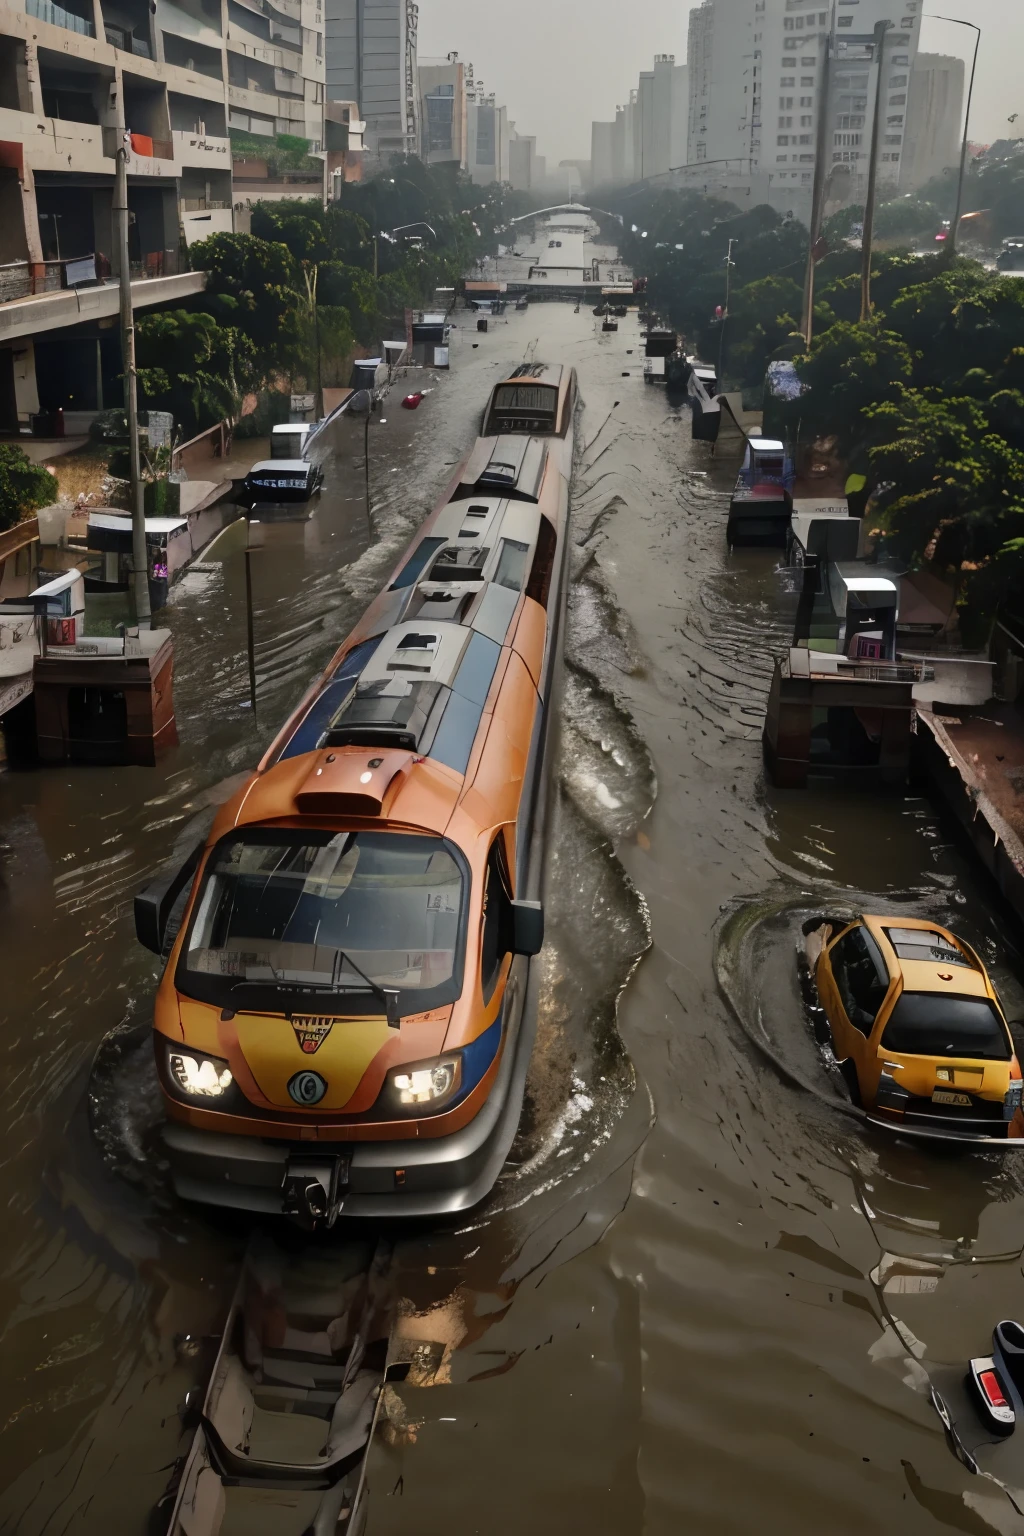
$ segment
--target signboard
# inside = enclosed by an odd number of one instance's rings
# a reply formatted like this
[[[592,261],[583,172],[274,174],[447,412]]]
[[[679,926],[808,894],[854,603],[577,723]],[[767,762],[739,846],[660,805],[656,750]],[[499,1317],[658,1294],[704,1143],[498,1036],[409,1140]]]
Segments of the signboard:
[[[66,285],[70,288],[86,283],[96,282],[96,258],[94,253],[88,256],[66,261],[65,265]]]
[[[290,408],[292,412],[297,412],[301,413],[311,411],[315,409],[315,395],[311,393],[306,394],[292,394],[290,398]]]
[[[449,369],[450,348],[446,346],[434,347],[434,367],[440,369]]]

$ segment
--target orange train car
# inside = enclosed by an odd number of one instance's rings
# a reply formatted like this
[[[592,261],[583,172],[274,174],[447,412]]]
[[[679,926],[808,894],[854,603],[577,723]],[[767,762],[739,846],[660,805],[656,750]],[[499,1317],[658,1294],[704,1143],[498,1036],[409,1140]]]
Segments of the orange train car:
[[[434,1216],[470,1208],[490,1192],[516,1134],[535,1025],[533,958],[544,942],[541,891],[550,764],[555,748],[567,573],[568,507],[577,387],[572,369],[525,364],[495,387],[484,415],[484,430],[382,591],[282,729],[254,773],[219,813],[202,848],[135,898],[137,936],[167,961],[155,1004],[155,1049],[167,1118],[163,1134],[177,1192],[186,1199],[329,1226],[340,1216]]]

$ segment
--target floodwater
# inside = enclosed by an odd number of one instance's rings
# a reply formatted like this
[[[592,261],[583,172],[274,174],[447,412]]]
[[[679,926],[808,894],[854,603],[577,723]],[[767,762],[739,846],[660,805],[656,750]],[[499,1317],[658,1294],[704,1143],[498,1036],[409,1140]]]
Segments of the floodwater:
[[[189,1436],[178,1411],[207,1371],[249,1228],[178,1205],[167,1188],[154,1134],[160,1115],[146,1029],[157,964],[133,943],[130,896],[153,869],[194,840],[358,615],[474,437],[487,390],[508,364],[535,355],[578,367],[584,400],[574,501],[574,565],[560,787],[550,861],[543,1000],[521,1134],[492,1198],[455,1226],[393,1231],[396,1331],[423,1346],[408,1381],[392,1388],[369,1462],[370,1536],[676,1533],[894,1530],[1024,1533],[1024,1494],[1008,1446],[973,1476],[950,1453],[927,1391],[987,1349],[992,1324],[1023,1311],[1024,1184],[1014,1155],[936,1156],[870,1131],[845,1107],[811,1034],[797,963],[802,922],[812,913],[869,908],[935,916],[980,946],[1019,1013],[1020,942],[923,798],[771,791],[762,777],[760,731],[773,651],[787,642],[794,600],[773,552],[726,552],[727,468],[690,440],[689,417],[644,383],[635,315],[604,336],[588,310],[546,303],[479,333],[460,315],[451,376],[434,380],[418,413],[400,410],[401,385],[371,435],[372,533],[363,501],[362,428],[343,423],[329,445],[324,496],[311,522],[254,530],[258,711],[248,708],[241,528],[176,589],[165,619],[177,637],[175,692],[181,745],[154,770],[60,770],[0,777],[0,931],[2,935],[0,1165],[4,1252],[0,1265],[0,1533],[97,1536],[161,1530],[158,1505]]]

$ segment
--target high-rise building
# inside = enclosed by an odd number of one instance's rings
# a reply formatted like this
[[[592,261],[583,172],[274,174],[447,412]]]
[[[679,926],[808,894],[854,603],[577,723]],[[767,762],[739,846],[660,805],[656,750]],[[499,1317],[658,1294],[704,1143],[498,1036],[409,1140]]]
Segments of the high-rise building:
[[[0,215],[0,429],[16,431],[63,409],[68,431],[84,430],[97,410],[122,403],[122,365],[117,321],[120,254],[113,211],[117,149],[128,143],[129,252],[135,305],[140,308],[184,299],[202,290],[203,274],[190,272],[181,247],[234,227],[233,135],[248,134],[269,142],[283,132],[307,139],[315,156],[324,153],[324,32],[320,0],[29,0],[0,6]],[[323,161],[310,195],[324,196]]]
[[[509,147],[510,143],[510,128],[506,106],[497,105],[494,94],[484,95],[479,89],[468,103],[467,116],[468,174],[475,183],[485,185],[495,182],[506,183],[510,181]]]
[[[420,147],[419,117],[420,113],[417,57],[418,7],[413,0],[325,0],[326,50],[326,99],[358,102],[366,125],[364,143],[368,160],[380,162],[392,154],[418,154]],[[241,0],[229,0],[229,5],[241,7]]]
[[[931,179],[959,162],[963,113],[965,70],[964,61],[957,57],[918,52],[911,69],[900,185],[902,192],[914,192]]]
[[[473,87],[472,67],[461,62],[456,52],[443,59],[420,59],[417,64],[420,95],[421,157],[427,165],[454,163],[465,169],[468,161],[468,93]]]
[[[593,121],[592,126],[591,183],[595,187],[604,187],[612,185],[621,178],[616,177],[614,154],[614,146],[616,126],[614,122],[603,122]]]
[[[617,108],[615,122],[593,122],[592,127],[592,184],[598,186],[607,184],[619,185],[663,175],[687,163],[689,97],[687,65],[676,65],[674,54],[662,54],[655,57],[653,70],[642,72],[626,106]]]
[[[917,50],[922,0],[837,0],[834,31],[829,0],[706,0],[689,15],[690,75],[689,159],[716,165],[725,181],[731,176],[806,214],[814,174],[819,110],[822,100],[826,47],[829,51],[826,140],[826,201],[853,202],[863,197],[867,180],[872,119],[876,90],[884,92],[878,160],[880,186],[898,184],[901,172],[909,78]],[[874,27],[880,20],[890,22],[880,61],[874,57]]]

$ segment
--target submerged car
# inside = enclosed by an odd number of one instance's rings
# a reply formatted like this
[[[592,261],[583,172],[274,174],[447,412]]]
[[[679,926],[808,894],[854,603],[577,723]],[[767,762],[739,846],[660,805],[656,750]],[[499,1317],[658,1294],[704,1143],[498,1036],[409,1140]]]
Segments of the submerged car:
[[[1003,1139],[1024,1137],[1021,1070],[1008,1024],[983,963],[969,945],[929,920],[864,915],[851,923],[826,926],[815,968],[817,993],[828,1024],[833,1050],[853,1096],[873,1120],[923,1135]]]

